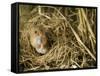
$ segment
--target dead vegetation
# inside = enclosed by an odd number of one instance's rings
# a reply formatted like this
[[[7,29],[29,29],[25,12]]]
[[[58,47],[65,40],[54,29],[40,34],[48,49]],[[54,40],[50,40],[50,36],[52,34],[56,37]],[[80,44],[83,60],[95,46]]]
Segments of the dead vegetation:
[[[44,70],[61,69],[78,68],[82,68],[95,67],[96,65],[96,9],[94,8],[85,8],[69,7],[65,7],[47,6],[43,6],[45,5],[40,6],[34,5],[35,6],[29,5],[20,5],[19,10],[20,16],[19,35],[20,48],[19,57],[20,71],[27,71],[34,70],[32,71]],[[49,48],[48,52],[44,55],[40,55],[36,53],[34,48],[31,47],[28,34],[29,34],[30,28],[32,28],[35,26],[42,28],[41,27],[48,31],[47,34],[48,38]]]

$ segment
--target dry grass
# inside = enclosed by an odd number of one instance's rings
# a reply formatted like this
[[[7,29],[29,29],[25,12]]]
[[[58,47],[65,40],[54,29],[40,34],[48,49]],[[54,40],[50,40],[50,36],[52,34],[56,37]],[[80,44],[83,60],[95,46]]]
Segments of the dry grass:
[[[28,71],[32,70],[34,71],[41,70],[60,69],[78,68],[82,68],[95,67],[96,65],[96,9],[92,8],[80,8],[64,7],[46,6],[40,6],[24,5],[20,5],[20,10],[19,8],[20,16],[20,23],[19,27],[20,37],[19,42],[20,40],[20,51],[19,56],[20,71]],[[47,32],[48,40],[49,44],[49,48],[48,52],[44,55],[40,55],[35,52],[35,49],[33,50],[30,44],[29,39],[29,33],[31,28],[34,28],[34,26],[41,27],[39,28],[43,27]]]

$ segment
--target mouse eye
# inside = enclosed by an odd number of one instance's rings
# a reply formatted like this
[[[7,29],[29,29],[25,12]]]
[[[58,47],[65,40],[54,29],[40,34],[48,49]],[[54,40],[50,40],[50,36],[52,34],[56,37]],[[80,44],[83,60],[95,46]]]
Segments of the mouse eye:
[[[36,34],[37,33],[36,29],[34,33]]]

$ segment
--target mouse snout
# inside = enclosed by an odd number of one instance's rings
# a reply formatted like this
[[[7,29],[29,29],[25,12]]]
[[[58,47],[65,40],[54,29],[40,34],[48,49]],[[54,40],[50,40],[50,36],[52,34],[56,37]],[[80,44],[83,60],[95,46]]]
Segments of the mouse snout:
[[[46,50],[44,46],[44,42],[42,37],[41,36],[37,36],[36,38],[35,36],[35,41],[34,41],[36,46],[37,47],[35,47],[37,52],[43,54],[47,53],[46,52]]]
[[[42,42],[42,37],[38,36],[35,38],[35,41],[37,44],[41,44]]]

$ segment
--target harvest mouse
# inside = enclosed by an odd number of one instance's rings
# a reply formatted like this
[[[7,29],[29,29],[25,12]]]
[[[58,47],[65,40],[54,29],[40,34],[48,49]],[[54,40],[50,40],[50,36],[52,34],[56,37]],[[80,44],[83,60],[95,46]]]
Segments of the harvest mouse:
[[[44,30],[43,32],[44,28],[43,30],[38,27],[33,27],[35,28],[31,28],[30,33],[30,42],[33,48],[34,47],[36,49],[37,53],[44,54],[47,52],[47,38],[45,32]]]

